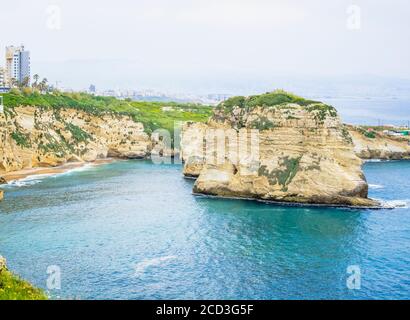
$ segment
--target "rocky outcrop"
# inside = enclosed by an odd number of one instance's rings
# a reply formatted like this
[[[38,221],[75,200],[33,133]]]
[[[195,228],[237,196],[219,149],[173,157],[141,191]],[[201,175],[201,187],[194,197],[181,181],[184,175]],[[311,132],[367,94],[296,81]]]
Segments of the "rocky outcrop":
[[[4,270],[5,270],[7,265],[6,264],[6,259],[0,255],[0,273]]]
[[[28,106],[15,108],[7,113],[0,113],[0,174],[27,168],[56,166],[71,162],[84,161],[88,162],[109,157],[128,158],[143,158],[148,155],[152,144],[150,138],[144,131],[143,125],[134,121],[132,117],[110,113],[96,114],[88,113],[75,109],[46,109]]]
[[[190,123],[183,128],[181,147],[181,157],[185,161],[184,175],[197,178],[194,188],[194,193],[226,197],[235,197],[294,203],[338,205],[377,207],[378,203],[368,198],[368,186],[361,168],[362,162],[353,150],[352,138],[340,120],[334,108],[318,102],[310,101],[281,92],[247,98],[236,97],[227,101],[216,108],[213,116],[206,125]]]
[[[410,159],[410,139],[383,135],[375,132],[374,137],[368,137],[360,130],[350,126],[349,132],[353,140],[355,153],[361,158],[367,160],[373,159],[390,160],[397,160]]]

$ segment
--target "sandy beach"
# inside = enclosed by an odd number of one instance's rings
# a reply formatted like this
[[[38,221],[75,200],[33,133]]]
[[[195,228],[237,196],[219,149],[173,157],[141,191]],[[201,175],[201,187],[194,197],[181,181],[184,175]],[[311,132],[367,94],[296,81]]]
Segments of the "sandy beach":
[[[31,176],[49,174],[57,174],[66,172],[74,169],[79,168],[85,165],[100,165],[113,162],[115,159],[110,158],[106,159],[100,159],[93,162],[74,162],[55,167],[43,167],[29,168],[17,171],[9,172],[0,176],[3,178],[9,183],[10,182],[23,179]]]

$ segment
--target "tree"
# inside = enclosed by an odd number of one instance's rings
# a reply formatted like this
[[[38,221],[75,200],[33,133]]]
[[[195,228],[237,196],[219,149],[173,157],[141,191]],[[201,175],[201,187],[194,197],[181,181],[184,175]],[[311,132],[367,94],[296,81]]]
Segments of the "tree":
[[[34,80],[33,87],[37,88],[38,86],[38,82],[40,78],[41,77],[37,74],[36,73],[33,77]]]
[[[40,82],[39,87],[40,91],[43,92],[47,91],[48,89],[47,82],[48,84],[48,80],[49,79],[45,78]]]
[[[30,79],[29,77],[25,77],[22,82],[21,85],[21,87],[25,88],[30,86]]]
[[[19,84],[17,80],[15,78],[11,78],[10,81],[10,85],[13,89],[14,88],[18,87],[18,83]]]

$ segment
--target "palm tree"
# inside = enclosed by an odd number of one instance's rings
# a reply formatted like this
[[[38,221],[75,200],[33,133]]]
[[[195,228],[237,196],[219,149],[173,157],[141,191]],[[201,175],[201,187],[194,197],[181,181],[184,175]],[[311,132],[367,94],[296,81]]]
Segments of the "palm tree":
[[[25,77],[22,82],[21,85],[23,87],[29,87],[30,85],[30,79],[29,77]]]
[[[18,83],[16,79],[15,78],[11,78],[10,83],[11,87],[14,88],[18,86]]]
[[[40,89],[40,91],[44,92],[47,91],[48,85],[47,87],[48,80],[47,78],[43,78],[43,80],[41,81],[39,85]]]
[[[33,87],[37,88],[38,84],[38,81],[40,77],[38,74],[34,74],[36,75],[33,75],[34,83],[33,82]]]

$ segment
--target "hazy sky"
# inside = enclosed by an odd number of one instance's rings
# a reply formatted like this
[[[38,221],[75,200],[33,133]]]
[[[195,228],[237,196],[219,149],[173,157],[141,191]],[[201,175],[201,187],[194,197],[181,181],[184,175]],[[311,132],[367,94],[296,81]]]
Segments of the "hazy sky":
[[[33,72],[37,72],[53,81],[60,80],[64,86],[83,88],[94,82],[99,88],[156,88],[162,90],[189,92],[220,92],[251,89],[285,79],[333,77],[343,76],[353,78],[360,75],[373,75],[392,78],[410,78],[410,2],[406,0],[283,0],[189,0],[115,0],[14,0],[1,3],[1,22],[4,30],[0,33],[0,53],[3,58],[5,45],[24,43],[31,52]],[[357,8],[360,8],[360,29],[355,29],[358,15]]]

